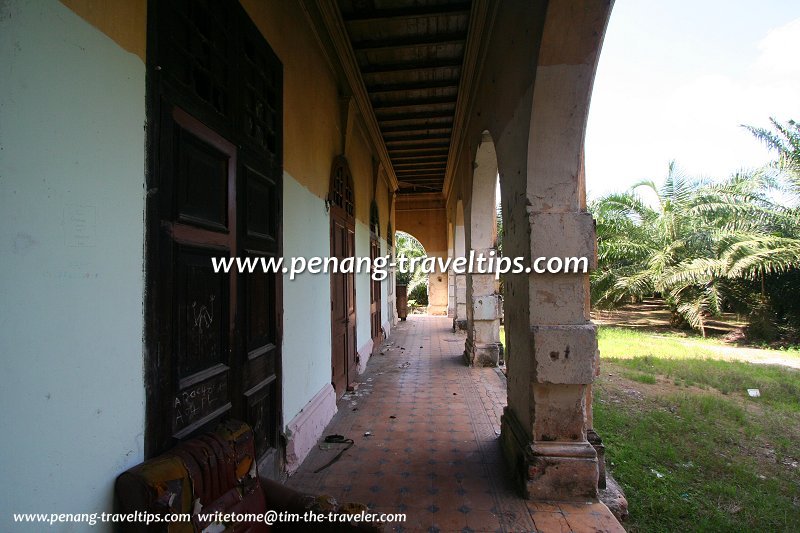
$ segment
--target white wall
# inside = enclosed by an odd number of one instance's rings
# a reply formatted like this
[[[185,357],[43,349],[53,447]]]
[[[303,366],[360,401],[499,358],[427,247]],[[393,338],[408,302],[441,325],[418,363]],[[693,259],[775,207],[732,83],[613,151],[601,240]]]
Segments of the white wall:
[[[384,326],[387,334],[390,334],[391,322],[390,306],[388,290],[391,279],[391,275],[388,275],[385,280],[382,281],[380,285],[381,289],[381,303],[382,307],[381,312],[381,320],[382,326]],[[388,253],[388,243],[383,237],[379,240],[381,255],[385,257]]]
[[[323,386],[331,382],[331,349],[330,276],[323,274],[312,274],[305,272],[290,280],[288,275],[284,275],[283,286],[284,314],[283,321],[283,411],[284,423],[289,423]],[[289,261],[293,257],[329,256],[330,251],[330,224],[324,201],[300,184],[288,173],[284,172],[283,256]]]
[[[144,64],[58,2],[27,2],[11,0],[0,6],[0,280],[0,425],[4,434],[0,446],[0,531],[25,530],[10,523],[12,512],[92,512],[112,509],[113,483],[119,473],[143,460],[144,397],[142,341],[145,78]],[[81,531],[86,524],[48,528]],[[41,532],[41,524],[27,529]]]
[[[357,349],[361,350],[371,339],[370,302],[370,291],[371,275],[365,271],[355,274],[356,296],[356,324]],[[355,256],[358,258],[365,257],[370,258],[370,231],[369,226],[358,220],[355,221]]]

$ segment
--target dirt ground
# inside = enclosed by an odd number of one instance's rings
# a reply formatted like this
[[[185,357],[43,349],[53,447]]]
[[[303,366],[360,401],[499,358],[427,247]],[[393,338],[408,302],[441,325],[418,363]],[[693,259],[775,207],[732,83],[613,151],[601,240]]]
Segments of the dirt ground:
[[[800,369],[800,357],[778,350],[742,346],[725,341],[726,339],[737,337],[736,333],[740,331],[746,324],[741,318],[731,313],[727,313],[716,320],[710,320],[707,325],[708,335],[717,342],[710,342],[689,336],[679,341],[683,344],[712,352],[721,359],[745,361],[757,364],[775,364]],[[664,305],[663,300],[655,299],[646,299],[642,303],[626,305],[618,310],[610,311],[592,311],[592,319],[597,325],[623,327],[650,331],[657,334],[678,331],[670,327],[670,314]]]
[[[636,304],[628,304],[614,311],[596,310],[592,311],[592,319],[600,325],[617,326],[635,328],[643,328],[657,330],[670,330],[670,313],[666,307],[663,300],[652,298]],[[725,335],[743,328],[746,324],[741,318],[732,313],[725,313],[718,319],[709,320],[706,324],[706,328],[709,335]]]

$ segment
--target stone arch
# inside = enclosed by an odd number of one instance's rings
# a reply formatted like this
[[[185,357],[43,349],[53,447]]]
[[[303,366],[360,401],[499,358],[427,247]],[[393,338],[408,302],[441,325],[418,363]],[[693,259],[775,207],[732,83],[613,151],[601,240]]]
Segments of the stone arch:
[[[425,243],[413,234],[405,230],[397,229],[393,237],[394,241],[398,242],[398,234],[404,234],[410,237],[417,242],[422,249],[423,255],[428,256],[428,250],[425,245]],[[431,278],[434,274],[430,273],[426,275],[426,291],[428,294],[428,298],[430,298],[430,282]],[[407,285],[407,296],[410,301],[411,297],[411,292],[413,287],[410,281]],[[428,304],[430,306],[430,299]]]

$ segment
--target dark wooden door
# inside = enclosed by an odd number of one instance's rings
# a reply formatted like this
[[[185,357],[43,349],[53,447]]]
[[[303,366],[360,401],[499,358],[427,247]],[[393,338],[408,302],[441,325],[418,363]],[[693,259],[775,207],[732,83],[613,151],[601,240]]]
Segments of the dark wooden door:
[[[166,0],[152,3],[150,26],[155,35],[148,49],[148,89],[151,132],[148,206],[146,360],[147,406],[146,453],[149,457],[232,416],[245,421],[254,429],[256,449],[265,474],[274,478],[280,470],[280,397],[281,275],[261,273],[214,272],[212,258],[280,256],[281,252],[281,65],[238,3],[230,0],[196,0],[189,10],[184,2]]]
[[[161,390],[169,391],[170,398],[164,406],[159,421],[165,435],[179,440],[193,434],[196,430],[230,415],[233,408],[234,381],[231,374],[234,366],[236,327],[234,320],[237,303],[236,276],[216,274],[212,268],[212,257],[231,257],[236,251],[236,209],[237,151],[234,145],[181,109],[165,103],[160,130],[162,142],[160,169],[164,182],[160,215],[162,267],[159,271],[162,306],[161,313],[162,323],[160,349],[169,368],[161,377],[167,381],[159,384]]]
[[[376,344],[382,341],[381,294],[381,282],[371,278],[370,291],[370,310],[371,338]],[[373,264],[380,255],[380,245],[377,236],[373,234],[370,243],[370,256]]]
[[[332,382],[338,399],[342,396],[350,384],[354,383],[357,371],[355,277],[353,272],[344,273],[340,270],[331,274],[331,278],[332,370]],[[342,259],[355,256],[355,238],[354,193],[352,178],[345,157],[339,157],[334,162],[332,172],[329,198],[331,205],[331,257],[336,257],[341,265]]]

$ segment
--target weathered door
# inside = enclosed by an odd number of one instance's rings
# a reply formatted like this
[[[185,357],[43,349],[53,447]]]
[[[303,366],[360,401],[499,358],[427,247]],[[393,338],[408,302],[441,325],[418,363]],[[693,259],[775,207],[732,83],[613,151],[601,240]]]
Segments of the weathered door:
[[[354,382],[356,374],[356,322],[355,299],[355,278],[353,272],[342,272],[341,268],[331,275],[332,371],[332,382],[338,399],[342,396],[350,384]],[[331,206],[330,218],[331,222],[331,257],[336,257],[341,265],[345,258],[353,258],[355,253],[355,239],[354,192],[352,178],[345,157],[338,157],[334,162],[332,169],[329,198]]]
[[[380,342],[382,334],[381,301],[381,282],[371,278],[370,293],[371,337],[376,344]],[[373,233],[370,244],[370,256],[373,263],[380,255],[380,245],[377,236]]]
[[[257,452],[265,475],[276,476],[279,470],[280,374],[281,275],[261,273],[214,272],[212,258],[277,256],[281,254],[281,104],[282,66],[238,3],[231,0],[197,0],[190,4],[167,0],[155,3],[150,26],[155,35],[148,57],[151,136],[148,206],[147,274],[147,456],[155,455],[178,441],[210,428],[228,416],[244,420],[254,428]]]

